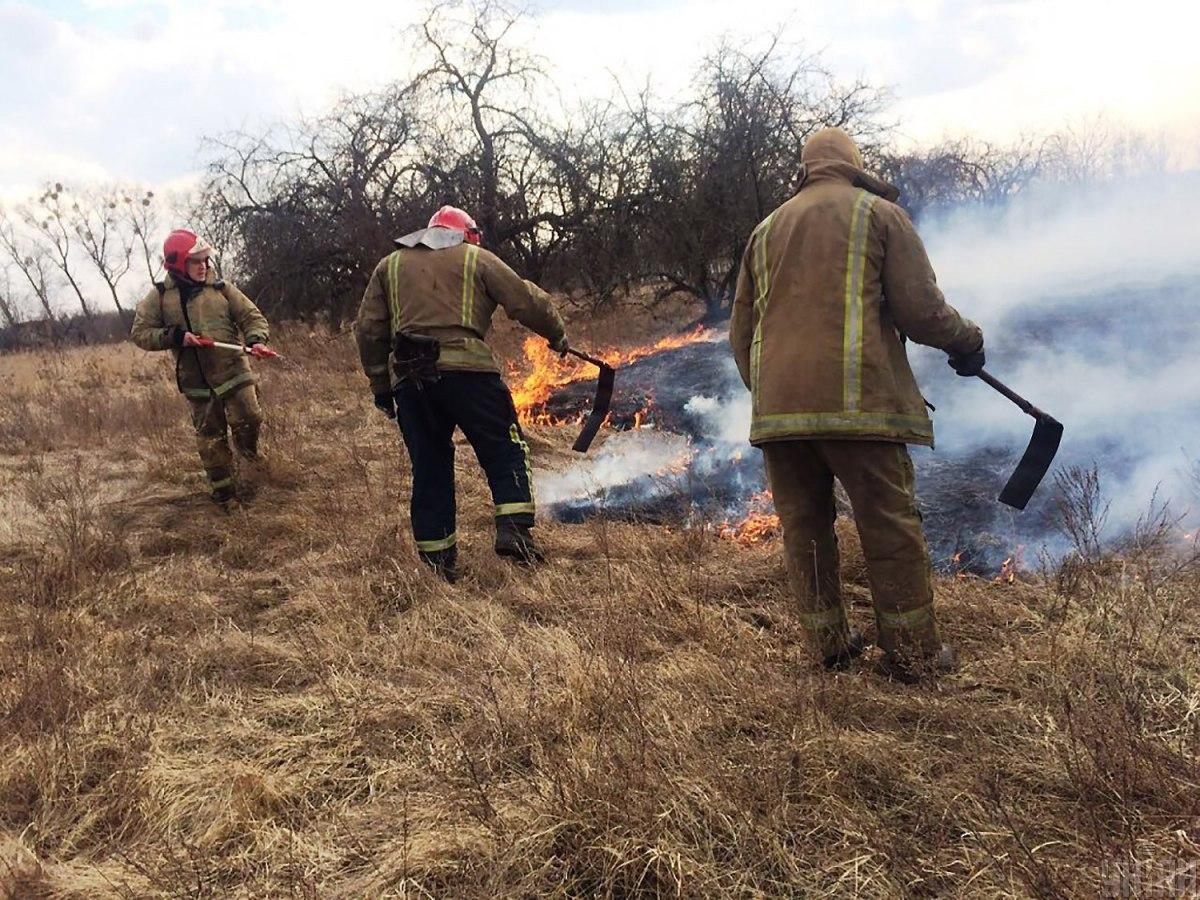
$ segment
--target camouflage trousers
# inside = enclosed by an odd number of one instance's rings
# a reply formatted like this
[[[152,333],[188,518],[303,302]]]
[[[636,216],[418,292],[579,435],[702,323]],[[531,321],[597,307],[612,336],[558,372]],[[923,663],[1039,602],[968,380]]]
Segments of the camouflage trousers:
[[[877,624],[877,644],[886,651],[903,654],[906,650],[918,654],[939,648],[933,605],[932,570],[915,496],[913,466],[906,445],[890,442],[850,440],[797,440],[767,443],[762,446],[770,486],[783,531],[788,576],[805,628],[817,652],[827,657],[846,649],[848,625],[842,596],[835,522],[834,478],[842,484],[850,500],[863,549]]]
[[[189,400],[192,421],[196,436],[197,448],[214,496],[223,497],[231,494],[234,486],[233,458],[227,434],[232,433],[233,445],[241,456],[250,460],[259,460],[259,436],[263,418],[256,387],[251,384],[239,388],[224,397],[201,400]]]

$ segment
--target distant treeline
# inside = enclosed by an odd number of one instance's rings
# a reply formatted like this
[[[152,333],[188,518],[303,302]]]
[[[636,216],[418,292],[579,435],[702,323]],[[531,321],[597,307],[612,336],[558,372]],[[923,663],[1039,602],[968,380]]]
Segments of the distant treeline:
[[[1039,179],[1090,181],[1166,165],[1162,143],[1097,125],[1002,147],[963,138],[913,153],[896,151],[885,89],[835,79],[816,57],[799,55],[777,36],[755,49],[722,40],[698,63],[687,96],[671,102],[615,82],[609,99],[563,103],[543,62],[518,40],[521,16],[501,3],[436,4],[410,37],[415,74],[378,92],[346,97],[325,115],[256,133],[235,133],[206,141],[208,172],[189,221],[221,250],[226,269],[273,317],[323,319],[335,325],[353,314],[367,277],[395,237],[419,227],[445,202],[466,208],[479,220],[486,244],[524,275],[593,310],[637,289],[650,303],[677,293],[696,299],[698,315],[712,321],[727,314],[744,242],[756,224],[797,190],[801,147],[808,136],[825,125],[840,125],[859,140],[870,168],[902,189],[902,202],[914,216],[966,203],[1000,203]],[[59,184],[0,222],[0,349],[10,328],[31,314],[60,323],[64,303],[89,320],[95,307],[74,269],[87,270],[89,285],[123,311],[147,286],[140,275],[156,275],[155,249],[168,225],[153,193],[115,188],[73,192]]]

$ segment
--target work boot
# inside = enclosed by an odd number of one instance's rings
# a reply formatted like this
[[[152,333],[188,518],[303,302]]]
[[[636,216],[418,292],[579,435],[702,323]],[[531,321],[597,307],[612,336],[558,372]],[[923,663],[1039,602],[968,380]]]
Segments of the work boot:
[[[422,561],[433,570],[436,575],[452,585],[457,581],[459,574],[457,567],[457,546],[452,546],[445,549],[434,551],[420,551],[419,556]]]
[[[221,506],[237,500],[237,492],[234,484],[227,484],[211,490],[211,500]]]
[[[910,684],[918,682],[924,678],[950,674],[957,670],[958,664],[957,654],[950,644],[942,644],[940,648],[915,657],[885,652],[878,666],[880,673],[891,679]]]
[[[545,556],[537,547],[531,535],[531,526],[503,519],[497,520],[495,550],[498,555],[504,556],[526,565],[535,565],[545,562]]]
[[[862,654],[865,648],[865,641],[862,634],[857,628],[851,627],[846,637],[845,646],[841,651],[827,656],[823,659],[822,664],[827,670],[836,671],[843,671],[848,669],[853,661]]]

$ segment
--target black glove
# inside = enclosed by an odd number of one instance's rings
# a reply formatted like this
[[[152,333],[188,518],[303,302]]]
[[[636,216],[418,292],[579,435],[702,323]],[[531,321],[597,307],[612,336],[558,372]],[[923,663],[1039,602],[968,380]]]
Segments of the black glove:
[[[564,356],[566,355],[570,347],[569,342],[565,334],[556,341],[549,342],[550,350]]]
[[[959,376],[967,377],[976,376],[985,368],[985,353],[982,343],[976,351],[958,356],[951,355],[948,360],[948,365],[954,369]]]
[[[386,415],[390,419],[396,419],[395,399],[392,393],[378,393],[374,395],[374,405]]]

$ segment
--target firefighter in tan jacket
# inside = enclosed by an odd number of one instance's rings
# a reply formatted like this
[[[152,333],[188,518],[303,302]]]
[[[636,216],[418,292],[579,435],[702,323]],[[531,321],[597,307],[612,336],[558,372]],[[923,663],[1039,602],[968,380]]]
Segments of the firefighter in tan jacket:
[[[243,459],[257,464],[262,458],[258,441],[263,418],[256,387],[257,381],[244,352],[214,347],[214,342],[243,343],[250,355],[263,360],[277,356],[266,346],[270,326],[255,304],[232,284],[215,278],[209,262],[213,248],[189,230],[173,230],[164,243],[164,264],[168,272],[163,282],[156,284],[137,305],[130,339],[143,350],[173,352],[177,386],[189,401],[199,454],[206,471],[214,501],[226,507],[236,496],[233,460],[227,436],[232,431],[233,445]]]
[[[905,444],[933,445],[933,427],[906,356],[905,338],[946,351],[959,374],[976,374],[984,362],[982,331],[945,302],[922,244],[893,187],[863,172],[862,156],[847,133],[833,127],[816,133],[803,147],[801,189],[753,230],[742,261],[731,324],[731,343],[740,374],[752,394],[751,443],[762,449],[774,502],[782,524],[789,578],[806,630],[827,667],[843,667],[864,650],[862,634],[849,626],[841,595],[833,481],[840,481],[849,496],[864,550],[884,668],[901,677],[954,666],[954,651],[940,643],[934,619],[931,566],[914,492],[912,463]]]
[[[356,334],[362,365],[371,385],[377,407],[398,422],[412,464],[411,523],[419,555],[436,573],[451,582],[457,577],[456,525],[453,432],[461,428],[486,474],[495,504],[496,552],[527,564],[543,560],[530,534],[535,512],[529,453],[508,388],[501,379],[497,362],[485,341],[496,307],[503,307],[507,315],[546,338],[556,352],[567,351],[564,323],[544,291],[521,278],[497,257],[479,245],[480,232],[471,216],[449,205],[433,215],[428,227],[396,240],[399,248],[380,262],[368,282],[357,317]]]

